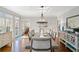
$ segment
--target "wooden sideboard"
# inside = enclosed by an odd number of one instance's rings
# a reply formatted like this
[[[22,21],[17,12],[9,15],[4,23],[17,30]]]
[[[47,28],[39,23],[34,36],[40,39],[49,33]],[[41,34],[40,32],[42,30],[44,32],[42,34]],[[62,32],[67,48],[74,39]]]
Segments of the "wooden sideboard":
[[[8,32],[0,34],[0,48],[1,48],[9,43],[13,42],[12,41],[12,32]]]

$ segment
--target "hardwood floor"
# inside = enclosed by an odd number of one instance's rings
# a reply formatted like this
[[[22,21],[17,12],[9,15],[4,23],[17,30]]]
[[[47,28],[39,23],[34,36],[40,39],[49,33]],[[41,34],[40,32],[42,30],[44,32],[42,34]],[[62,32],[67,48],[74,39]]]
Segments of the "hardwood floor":
[[[20,47],[21,48],[21,52],[29,52],[31,50],[29,49],[25,49],[26,43],[30,43],[29,42],[28,36],[24,35],[27,37],[25,37],[21,40],[19,44],[21,45],[14,44],[18,46],[14,48],[18,49],[16,48],[18,47],[19,48]],[[59,43],[59,41],[57,41],[58,39],[55,41],[57,42],[58,42],[59,45],[59,46],[56,50],[55,48],[55,52],[72,52],[70,50],[61,43]],[[11,49],[12,47],[8,45],[5,46],[1,48],[0,47],[0,52],[11,52]]]
[[[65,48],[65,44],[64,46],[61,42],[58,49],[55,49],[55,52],[71,52],[71,50],[66,47]]]
[[[11,45],[10,47],[7,43],[7,45],[1,48],[0,47],[0,52],[11,52]]]

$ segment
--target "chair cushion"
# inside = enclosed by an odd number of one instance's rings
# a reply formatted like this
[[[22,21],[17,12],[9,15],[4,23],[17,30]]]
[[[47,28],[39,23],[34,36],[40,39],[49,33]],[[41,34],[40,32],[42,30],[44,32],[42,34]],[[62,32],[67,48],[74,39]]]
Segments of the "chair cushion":
[[[38,50],[40,51],[34,50],[32,48],[32,52],[51,52],[51,50],[47,50],[43,51],[45,50],[42,51]]]
[[[52,48],[56,49],[57,48],[60,46],[53,40],[52,41]]]
[[[30,43],[26,43],[26,44],[25,48],[28,49],[30,49],[31,48],[31,44]]]
[[[50,47],[50,40],[45,41],[41,41],[33,40],[32,47],[32,48],[37,49],[49,49]]]

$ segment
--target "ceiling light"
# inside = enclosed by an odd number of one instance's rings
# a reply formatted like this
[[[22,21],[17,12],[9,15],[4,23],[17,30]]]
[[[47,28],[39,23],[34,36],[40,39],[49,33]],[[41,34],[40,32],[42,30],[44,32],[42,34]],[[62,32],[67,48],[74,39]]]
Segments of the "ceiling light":
[[[36,23],[47,23],[47,22],[44,18],[44,12],[43,14],[44,9],[43,11],[44,6],[41,6],[41,19]]]

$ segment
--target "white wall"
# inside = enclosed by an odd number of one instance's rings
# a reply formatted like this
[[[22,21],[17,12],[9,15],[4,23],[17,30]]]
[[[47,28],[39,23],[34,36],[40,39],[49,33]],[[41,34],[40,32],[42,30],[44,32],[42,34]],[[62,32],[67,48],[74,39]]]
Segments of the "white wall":
[[[66,18],[71,16],[78,15],[79,15],[79,7],[76,7],[72,9],[59,16],[58,15],[58,19],[60,22],[60,24],[62,20],[62,26],[65,26],[66,29]]]
[[[53,31],[57,32],[57,17],[45,17],[45,18],[48,22],[48,29],[52,28],[53,30]],[[35,30],[37,32],[39,28],[38,29],[38,24],[36,22],[41,18],[39,17],[27,17],[27,19],[26,19],[29,24],[30,22],[30,28]]]

